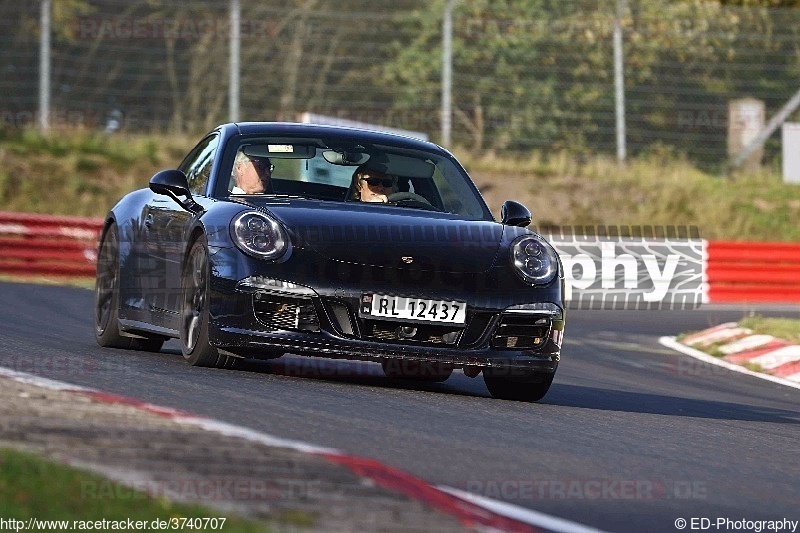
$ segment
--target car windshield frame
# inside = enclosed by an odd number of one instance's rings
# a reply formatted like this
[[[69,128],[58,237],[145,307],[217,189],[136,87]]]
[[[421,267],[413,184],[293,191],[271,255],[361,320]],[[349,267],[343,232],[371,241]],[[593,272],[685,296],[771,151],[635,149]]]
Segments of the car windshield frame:
[[[406,146],[401,142],[393,143],[389,136],[367,142],[344,135],[289,135],[264,133],[235,136],[229,139],[221,156],[212,197],[218,199],[246,198],[251,201],[255,198],[295,197],[318,201],[326,201],[390,207],[406,207],[439,212],[467,220],[495,220],[474,183],[452,154],[434,145],[429,150],[418,146]],[[376,165],[380,168],[382,161],[389,172],[400,177],[401,191],[419,193],[430,202],[431,206],[409,200],[385,203],[368,203],[350,198],[353,174],[361,162],[357,154],[370,154],[367,165]],[[272,192],[257,194],[236,194],[231,192],[233,164],[237,154],[243,147],[250,147],[247,151],[268,156],[274,168],[271,180]],[[330,149],[351,158],[348,165],[336,165],[321,154]],[[310,158],[299,147],[309,146],[314,148],[314,156]],[[328,152],[329,157],[339,154]]]

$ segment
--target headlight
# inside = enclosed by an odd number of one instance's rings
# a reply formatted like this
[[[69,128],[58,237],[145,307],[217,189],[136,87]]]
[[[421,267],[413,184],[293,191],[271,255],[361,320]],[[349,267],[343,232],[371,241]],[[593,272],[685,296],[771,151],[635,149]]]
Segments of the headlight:
[[[514,241],[511,247],[511,262],[515,269],[519,273],[523,280],[531,284],[543,285],[549,283],[557,273],[558,265],[558,259],[554,250],[540,237],[536,235],[525,235]]]
[[[282,257],[288,248],[288,238],[278,222],[265,214],[254,212],[245,212],[234,218],[231,223],[231,231],[234,243],[245,253],[261,259],[274,260]]]

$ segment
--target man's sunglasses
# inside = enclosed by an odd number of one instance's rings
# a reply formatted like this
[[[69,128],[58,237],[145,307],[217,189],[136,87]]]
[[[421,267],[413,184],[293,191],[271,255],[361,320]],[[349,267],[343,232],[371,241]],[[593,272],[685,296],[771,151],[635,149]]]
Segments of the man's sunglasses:
[[[386,188],[392,187],[395,181],[391,178],[386,178],[370,177],[364,178],[360,178],[371,186],[381,185]]]

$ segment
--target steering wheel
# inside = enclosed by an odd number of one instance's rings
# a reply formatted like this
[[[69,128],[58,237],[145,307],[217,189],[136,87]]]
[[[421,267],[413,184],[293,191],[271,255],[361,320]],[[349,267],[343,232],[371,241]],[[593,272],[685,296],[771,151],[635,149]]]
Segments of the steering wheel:
[[[420,195],[414,193],[408,192],[397,192],[387,196],[387,201],[397,203],[404,201],[411,201],[425,204],[427,206],[434,207],[427,199]]]

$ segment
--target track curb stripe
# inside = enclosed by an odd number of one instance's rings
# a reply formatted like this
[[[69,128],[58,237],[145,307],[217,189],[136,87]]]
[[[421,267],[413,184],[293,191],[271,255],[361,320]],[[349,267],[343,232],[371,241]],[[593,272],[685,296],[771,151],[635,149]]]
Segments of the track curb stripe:
[[[771,374],[780,377],[794,381],[800,382],[800,361],[794,361],[796,362],[784,365],[770,371]]]
[[[796,345],[790,345],[765,354],[760,355],[749,360],[759,365],[768,372],[779,371],[783,366],[787,366],[800,361],[800,346]]]
[[[729,362],[739,364],[746,362],[759,356],[764,355],[779,349],[790,346],[790,344],[781,340],[776,340],[768,344],[745,352],[741,352],[725,356],[724,359]]]
[[[325,454],[325,458],[335,463],[346,467],[360,477],[371,479],[378,485],[401,493],[413,499],[423,502],[436,509],[456,517],[467,527],[473,527],[477,525],[488,527],[498,530],[519,533],[542,531],[531,525],[496,513],[437,488],[414,476],[371,459],[335,454]]]
[[[659,343],[664,346],[689,356],[707,363],[725,368],[732,371],[741,373],[800,390],[800,382],[786,379],[763,373],[755,372],[741,366],[710,355],[677,341],[675,337],[667,336],[659,337]]]
[[[799,381],[788,368],[800,361],[800,345],[793,344],[785,340],[768,335],[756,334],[745,328],[741,328],[735,323],[727,323],[693,334],[681,340],[682,344],[692,346],[699,343],[696,339],[714,337],[713,342],[724,343],[717,347],[721,353],[726,354],[723,358],[728,362],[739,364],[749,364],[756,365],[762,372],[787,377],[792,381]],[[699,344],[708,345],[708,340]]]
[[[436,487],[413,475],[375,460],[346,454],[336,449],[316,446],[299,441],[284,439],[254,430],[174,409],[95,389],[78,386],[0,367],[0,377],[53,390],[87,396],[99,402],[129,406],[183,425],[195,427],[227,436],[236,437],[271,446],[290,449],[320,457],[347,468],[360,477],[369,479],[381,487],[396,491],[456,518],[467,527],[477,526],[495,530],[524,533],[542,531],[570,531],[578,533],[586,533],[598,531],[574,522],[554,517],[511,504],[490,499],[447,487]]]
[[[192,416],[187,413],[177,410],[148,403],[117,395],[91,389],[83,389],[71,390],[67,389],[66,392],[73,392],[82,394],[104,403],[129,406],[153,414],[166,418],[177,420],[182,418]]]
[[[722,331],[735,327],[737,324],[733,322],[729,322],[689,335],[683,339],[685,344],[693,344],[702,342],[709,338],[712,338]]]

